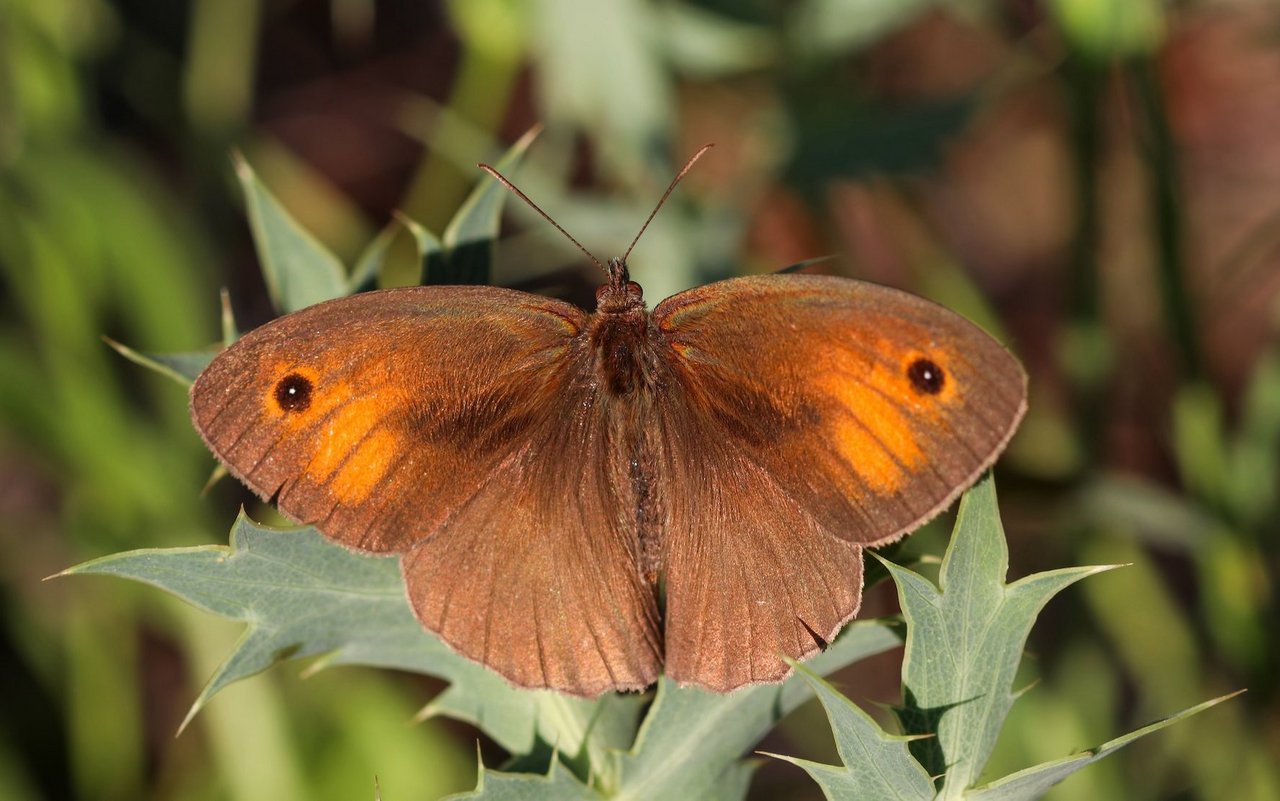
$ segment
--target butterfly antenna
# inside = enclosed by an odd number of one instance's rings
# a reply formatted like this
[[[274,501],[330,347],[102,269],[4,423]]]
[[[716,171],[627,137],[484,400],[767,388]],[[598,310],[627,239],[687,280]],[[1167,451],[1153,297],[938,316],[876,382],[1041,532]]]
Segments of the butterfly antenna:
[[[621,260],[625,264],[630,254],[650,223],[664,204],[677,185],[699,159],[707,151],[714,146],[714,142],[705,145],[690,157],[683,167],[676,175],[631,243]]]
[[[575,245],[602,270],[608,272],[604,264],[588,250],[575,238],[570,234],[548,214],[544,211],[523,192],[494,168],[481,162],[478,167],[488,173],[540,215]]]

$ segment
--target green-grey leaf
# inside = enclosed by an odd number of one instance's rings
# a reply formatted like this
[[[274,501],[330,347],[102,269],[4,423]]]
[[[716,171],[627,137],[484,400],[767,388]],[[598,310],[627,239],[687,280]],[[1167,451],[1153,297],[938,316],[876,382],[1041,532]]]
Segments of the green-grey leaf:
[[[805,0],[794,9],[791,25],[788,32],[794,52],[802,57],[828,56],[862,48],[880,40],[888,33],[905,25],[930,7],[939,4],[939,0]]]
[[[843,766],[832,766],[784,756],[777,756],[804,769],[822,788],[828,799],[847,799],[854,801],[865,799],[898,799],[902,801],[926,801],[935,797],[932,778],[911,755],[908,744],[912,738],[888,734],[866,713],[805,667],[797,670],[815,691],[825,710],[831,725]]]
[[[322,301],[344,296],[347,292],[347,283],[342,263],[335,256],[299,224],[259,180],[247,161],[236,153],[235,166],[245,196],[250,224],[268,291],[277,310],[288,313]]]
[[[1095,748],[1063,759],[1041,764],[1012,774],[965,794],[966,801],[1031,801],[1040,797],[1052,787],[1078,770],[1111,754],[1141,737],[1164,728],[1236,696],[1238,692],[1209,700],[1105,743]]]
[[[916,573],[895,565],[887,565],[898,587],[900,602],[908,627],[903,669],[904,705],[898,715],[907,734],[937,734],[911,743],[912,752],[932,775],[944,775],[940,799],[957,798],[979,777],[1014,698],[1011,687],[1029,629],[1043,605],[1065,586],[1109,567],[1079,567],[1034,574],[1009,585],[1004,584],[1008,555],[996,504],[994,485],[988,474],[963,497],[951,544],[941,566],[940,589]]]
[[[446,227],[441,238],[444,254],[443,264],[437,273],[425,275],[427,283],[476,284],[487,283],[493,257],[492,250],[499,233],[502,205],[510,192],[499,183],[486,176],[473,190]],[[497,162],[496,169],[504,174],[514,167],[540,132],[541,128],[535,127],[522,136]]]
[[[215,354],[209,351],[202,351],[183,353],[159,354],[140,352],[111,339],[103,337],[107,344],[127,359],[135,363],[155,371],[184,385],[190,385],[209,363]]]
[[[474,723],[512,753],[527,753],[539,738],[569,752],[577,752],[595,714],[595,703],[550,692],[519,690],[488,670],[454,653],[422,628],[409,609],[397,558],[361,555],[330,542],[313,529],[273,529],[260,526],[242,515],[232,531],[230,546],[141,550],[109,556],[71,568],[67,573],[114,575],[152,584],[220,616],[250,623],[235,651],[209,681],[192,707],[188,720],[224,686],[288,659],[322,655],[321,665],[356,664],[396,668],[438,676],[453,683],[434,709]]]
[[[777,724],[779,720],[813,695],[814,689],[802,676],[794,675],[781,684],[746,687],[725,696],[690,687],[678,687],[664,677],[660,680],[657,697],[630,753],[618,756],[615,799],[700,798],[716,792],[721,798],[740,771],[740,756]],[[810,671],[826,674],[864,658],[896,647],[902,643],[896,626],[881,620],[855,622],[846,628],[827,650],[807,663]],[[613,777],[604,776],[602,782],[608,790]]]
[[[656,7],[664,33],[660,42],[674,66],[687,74],[703,78],[718,77],[726,74],[761,68],[771,64],[778,58],[778,43],[772,31],[763,25],[744,23],[690,4],[661,4]]]

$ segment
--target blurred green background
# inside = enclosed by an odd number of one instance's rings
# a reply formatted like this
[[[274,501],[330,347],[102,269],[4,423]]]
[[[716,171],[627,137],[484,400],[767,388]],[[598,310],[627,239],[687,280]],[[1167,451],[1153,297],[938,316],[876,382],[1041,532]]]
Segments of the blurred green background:
[[[1031,413],[998,470],[1014,576],[1071,564],[1131,562],[1056,599],[1033,632],[1025,684],[991,768],[994,775],[1099,743],[1152,719],[1242,686],[1248,694],[1125,751],[1054,790],[1051,799],[1280,799],[1280,556],[1280,11],[1273,2],[816,0],[671,2],[327,0],[0,0],[0,693],[0,799],[372,799],[375,774],[385,799],[428,799],[473,785],[477,732],[449,721],[408,722],[440,687],[420,678],[344,668],[303,678],[294,664],[241,684],[219,697],[175,740],[185,709],[236,638],[237,627],[190,610],[151,589],[95,578],[41,582],[72,563],[125,549],[224,542],[242,493],[228,482],[200,497],[212,463],[188,423],[182,389],[115,356],[101,334],[148,351],[193,350],[218,340],[218,287],[227,286],[243,329],[271,317],[228,156],[238,147],[289,209],[339,255],[350,260],[398,209],[438,231],[480,175],[474,168],[539,121],[548,126],[514,179],[601,258],[621,252],[676,167],[700,144],[716,142],[636,248],[631,268],[652,301],[696,283],[838,253],[828,270],[912,289],[960,310],[1007,340],[1031,373]],[[499,248],[495,282],[586,301],[600,276],[548,228],[511,203],[511,235]],[[769,739],[768,750],[829,759],[831,738],[820,713],[801,711]],[[853,698],[894,702],[897,665],[891,658],[863,666],[842,682]],[[771,762],[756,776],[755,799],[820,797],[798,768]],[[913,548],[940,554],[937,526],[913,539]],[[892,612],[892,593],[875,592],[866,614]],[[487,765],[503,755],[482,743]]]

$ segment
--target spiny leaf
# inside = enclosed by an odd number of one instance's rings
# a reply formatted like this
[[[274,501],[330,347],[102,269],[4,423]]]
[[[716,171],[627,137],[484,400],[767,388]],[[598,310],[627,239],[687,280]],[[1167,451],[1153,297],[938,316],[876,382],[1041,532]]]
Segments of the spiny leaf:
[[[892,735],[884,732],[872,718],[816,675],[802,666],[798,670],[815,692],[823,705],[831,725],[843,766],[834,766],[783,756],[777,756],[802,768],[819,784],[829,799],[893,799],[927,801],[935,796],[932,779],[911,755],[908,744],[913,738]]]
[[[322,301],[344,296],[347,292],[347,281],[341,261],[300,225],[258,179],[254,171],[242,156],[235,154],[234,162],[246,201],[249,219],[267,288],[277,310],[288,313]]]
[[[241,516],[231,534],[231,546],[141,550],[109,556],[72,568],[65,573],[115,575],[152,584],[220,616],[250,623],[243,638],[199,695],[188,716],[188,720],[223,687],[289,659],[323,656],[320,666],[355,664],[403,669],[441,677],[453,683],[437,710],[476,724],[507,750],[517,754],[530,750],[537,737],[570,752],[578,750],[595,714],[595,702],[569,698],[547,691],[519,691],[497,675],[454,653],[422,628],[409,609],[397,558],[360,555],[330,542],[313,529],[270,529]]]
[[[487,801],[601,801],[603,797],[594,790],[577,781],[570,773],[559,766],[554,759],[546,775],[505,773],[486,769],[481,765],[476,788],[470,792],[450,796],[445,801],[461,801],[465,799],[483,799]]]
[[[159,354],[140,352],[107,337],[103,337],[105,342],[128,360],[159,373],[185,386],[191,384],[213,358],[215,354],[210,351],[202,351],[183,353]]]
[[[1030,801],[1039,798],[1053,786],[1080,769],[1107,756],[1141,737],[1164,728],[1236,696],[1239,692],[1209,700],[1105,743],[1093,749],[1059,760],[1042,764],[1015,773],[965,794],[966,801]]]
[[[1006,586],[1007,550],[998,514],[993,482],[988,475],[964,495],[951,544],[941,565],[940,588],[908,569],[887,565],[898,586],[900,601],[908,627],[903,669],[904,705],[898,715],[907,734],[937,734],[911,743],[911,751],[932,775],[944,775],[940,798],[958,798],[977,779],[986,762],[1013,700],[1012,683],[1030,627],[1045,603],[1059,591],[1083,577],[1109,569],[1105,567],[1078,567],[1035,574]]]

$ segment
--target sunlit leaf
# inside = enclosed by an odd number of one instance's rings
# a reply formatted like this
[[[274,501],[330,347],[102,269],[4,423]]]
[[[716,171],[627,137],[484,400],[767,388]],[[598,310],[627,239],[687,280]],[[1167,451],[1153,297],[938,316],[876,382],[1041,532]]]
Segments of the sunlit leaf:
[[[793,50],[802,57],[828,56],[858,49],[873,44],[890,32],[905,25],[931,7],[941,4],[939,0],[806,0],[795,7],[788,32]]]
[[[942,563],[939,588],[915,572],[893,565],[887,565],[898,587],[900,603],[908,626],[903,668],[904,706],[898,712],[905,733],[936,735],[911,742],[911,750],[932,776],[943,775],[942,798],[959,797],[980,775],[1015,696],[1011,688],[1027,635],[1040,609],[1059,591],[1082,578],[1109,569],[1105,567],[1076,567],[1034,574],[1007,586],[1004,582],[1009,558],[998,513],[993,482],[988,475],[964,495],[950,546]]]
[[[662,34],[654,4],[631,0],[614,0],[605,4],[588,0],[538,0],[533,6],[530,46],[539,68],[536,73],[541,104],[549,124],[588,132],[600,159],[620,173],[633,175],[643,167],[654,145],[669,141],[673,123],[673,92],[670,75],[662,62],[659,38]]]
[[[597,786],[615,786],[618,798],[646,798],[677,794],[690,788],[709,793],[746,777],[738,758],[790,711],[813,694],[810,686],[797,676],[780,685],[755,686],[726,696],[675,686],[664,680],[643,729],[631,747],[639,696],[608,696],[593,702],[552,692],[518,690],[494,673],[459,656],[422,629],[408,606],[397,558],[360,555],[332,543],[311,529],[270,529],[241,516],[227,546],[135,551],[102,558],[71,569],[66,573],[113,575],[153,584],[217,615],[250,623],[242,640],[208,683],[193,706],[192,716],[226,685],[289,659],[320,657],[319,666],[358,664],[403,669],[441,677],[453,683],[426,711],[473,722],[512,753],[527,753],[540,741],[569,758],[578,755],[583,773]],[[809,665],[824,673],[901,644],[892,625],[871,620],[853,624]]]
[[[405,216],[400,216],[399,220],[414,238],[419,267],[418,281],[425,284],[444,283],[446,278],[443,269],[445,255],[443,246],[438,237],[421,224]]]
[[[767,66],[778,58],[779,48],[775,34],[765,26],[740,22],[711,12],[692,4],[676,3],[657,6],[664,34],[660,40],[670,61],[684,73],[701,78],[708,78]]]
[[[611,761],[600,755],[593,756],[590,786],[600,793],[583,797],[619,801],[641,801],[656,798],[743,799],[755,766],[753,762],[741,760],[743,755],[793,709],[814,695],[813,687],[802,676],[794,675],[781,684],[750,687],[728,694],[717,694],[691,687],[680,688],[664,677],[659,681],[658,692],[631,750],[616,749]],[[861,659],[897,647],[902,642],[894,626],[879,620],[851,624],[825,651],[808,663],[812,671],[827,673]],[[546,783],[521,784],[539,799]],[[494,773],[507,782],[513,778]]]
[[[214,614],[250,623],[242,640],[200,693],[187,720],[224,687],[288,659],[323,657],[323,666],[354,664],[403,669],[441,677],[453,683],[448,699],[441,701],[439,710],[479,725],[503,747],[518,754],[531,748],[536,736],[575,749],[594,712],[594,703],[543,691],[519,691],[497,675],[454,653],[422,628],[409,609],[397,558],[361,555],[330,542],[313,529],[270,529],[241,516],[232,531],[230,546],[138,550],[109,556],[74,567],[66,573],[114,575],[152,584]]]

